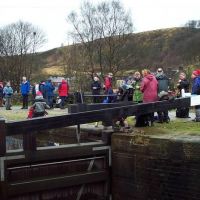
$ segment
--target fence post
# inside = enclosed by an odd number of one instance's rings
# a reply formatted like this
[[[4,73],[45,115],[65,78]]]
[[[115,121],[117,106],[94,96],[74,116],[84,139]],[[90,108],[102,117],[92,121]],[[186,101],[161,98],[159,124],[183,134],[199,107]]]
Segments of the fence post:
[[[6,130],[5,119],[0,117],[0,157],[1,157],[5,156],[6,152]]]
[[[23,136],[23,147],[24,151],[29,151],[27,152],[32,151],[36,151],[37,146],[36,143],[36,133],[31,131],[30,132],[24,133]]]
[[[1,117],[0,118],[0,199],[5,200],[7,199],[6,181],[5,178],[6,174],[5,169],[6,171],[5,166],[5,162],[6,146],[6,128],[5,119]]]
[[[108,145],[112,144],[111,143],[111,138],[113,131],[114,133],[113,126],[112,115],[109,115],[108,112],[105,116],[105,117],[102,124],[103,124],[104,127],[102,131],[102,141],[103,141]]]

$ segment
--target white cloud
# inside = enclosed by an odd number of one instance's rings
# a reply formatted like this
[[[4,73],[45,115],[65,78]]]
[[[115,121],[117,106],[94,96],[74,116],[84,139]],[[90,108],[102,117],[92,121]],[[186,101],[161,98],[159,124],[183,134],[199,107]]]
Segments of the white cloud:
[[[67,15],[73,10],[77,10],[83,0],[15,0],[0,0],[0,26],[15,22],[19,20],[27,21],[31,23],[36,26],[38,26],[46,32],[48,39],[48,44],[42,49],[44,50],[59,47],[62,43],[67,44],[67,31],[69,30],[69,26],[66,20]],[[191,19],[200,19],[199,6],[200,8],[200,1],[198,0],[130,0],[121,0],[126,9],[130,10],[133,16],[133,21],[137,32],[161,28],[165,28],[169,27],[180,26],[184,24]],[[100,2],[100,0],[89,0],[95,2]]]

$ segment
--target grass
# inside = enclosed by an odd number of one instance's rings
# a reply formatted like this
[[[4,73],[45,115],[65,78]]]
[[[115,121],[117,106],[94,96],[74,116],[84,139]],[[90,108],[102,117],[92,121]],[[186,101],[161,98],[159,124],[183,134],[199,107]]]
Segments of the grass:
[[[14,106],[12,110],[5,110],[5,107],[1,108],[0,109],[0,116],[4,118],[9,121],[18,120],[22,120],[26,119],[28,114],[28,110],[26,109],[20,109],[20,106]],[[48,114],[48,116],[53,116],[65,114],[68,112],[64,109],[65,110],[62,110],[58,108],[50,110],[47,110]]]
[[[44,68],[42,70],[43,75],[44,74],[48,74],[49,76],[52,75],[63,76],[64,74],[63,67],[61,66],[50,66],[52,67]]]
[[[148,127],[138,128],[134,128],[136,132],[138,131],[144,134],[173,134],[192,135],[196,135],[200,134],[200,122],[197,122],[189,121],[185,119],[177,119],[175,120],[169,122],[171,123],[154,123],[154,127]],[[128,123],[130,126],[134,126],[135,122],[135,118],[133,117],[128,117],[127,119]]]

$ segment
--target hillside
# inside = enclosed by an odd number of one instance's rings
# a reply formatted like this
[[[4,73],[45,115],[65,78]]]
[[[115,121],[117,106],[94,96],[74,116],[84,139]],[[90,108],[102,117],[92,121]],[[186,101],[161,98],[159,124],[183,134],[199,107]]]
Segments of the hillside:
[[[123,50],[127,55],[126,66],[124,66],[124,70],[137,69],[142,69],[146,67],[153,69],[160,67],[166,68],[177,69],[181,66],[185,66],[191,64],[199,64],[200,48],[200,29],[178,28],[172,28],[170,29],[162,29],[158,30],[139,33],[130,35],[128,41]],[[41,73],[48,75],[61,75],[63,72],[63,58],[61,52],[63,48],[71,48],[74,46],[67,46],[69,47],[56,48],[45,52],[39,53],[35,56],[37,56],[38,65],[41,70],[36,72]]]

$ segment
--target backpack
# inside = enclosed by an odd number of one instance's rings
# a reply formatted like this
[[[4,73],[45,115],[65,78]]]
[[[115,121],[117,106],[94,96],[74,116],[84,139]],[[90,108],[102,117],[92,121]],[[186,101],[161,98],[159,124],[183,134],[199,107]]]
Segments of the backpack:
[[[176,111],[176,117],[181,118],[188,118],[189,116],[189,108],[177,108]]]

